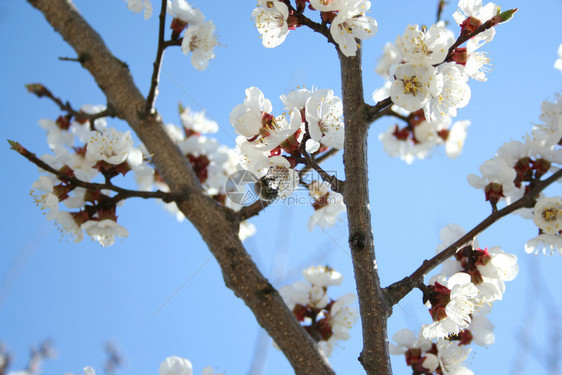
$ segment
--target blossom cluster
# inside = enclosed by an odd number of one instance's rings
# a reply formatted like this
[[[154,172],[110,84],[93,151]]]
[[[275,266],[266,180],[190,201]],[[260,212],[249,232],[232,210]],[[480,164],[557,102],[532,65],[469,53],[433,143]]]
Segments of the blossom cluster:
[[[167,10],[173,17],[170,27],[172,30],[171,41],[181,41],[181,50],[186,55],[191,54],[191,61],[194,68],[202,71],[208,67],[209,61],[215,57],[214,50],[218,43],[215,33],[215,26],[213,21],[205,21],[205,17],[199,9],[194,8],[185,0],[168,0],[167,5]],[[128,7],[135,13],[140,13],[144,8],[144,15],[145,19],[151,18],[152,10],[152,6],[150,0],[127,0]]]
[[[181,357],[175,356],[170,356],[164,360],[161,364],[159,368],[159,375],[193,375],[193,367],[191,362],[187,359]],[[202,375],[222,375],[215,372],[211,366],[206,366],[202,371]],[[95,375],[96,373],[93,368],[88,366],[83,369],[83,375]],[[65,375],[72,375],[70,372]]]
[[[346,208],[344,203],[342,194],[335,192],[330,189],[330,184],[325,181],[322,182],[314,181],[309,184],[309,194],[314,200],[313,207],[315,211],[313,215],[310,218],[308,224],[308,229],[312,231],[315,226],[318,226],[323,229],[334,225],[340,213],[345,212]]]
[[[303,275],[306,281],[298,281],[290,285],[283,286],[279,291],[288,307],[310,335],[318,344],[325,355],[330,356],[337,342],[341,340],[346,340],[350,337],[348,331],[358,319],[358,310],[347,305],[352,303],[356,297],[353,293],[346,294],[334,300],[329,297],[327,291],[328,287],[341,284],[343,277],[340,273],[328,267],[322,266],[313,266],[303,270]]]
[[[363,40],[373,37],[377,31],[377,23],[375,19],[366,15],[372,5],[369,0],[312,0],[296,1],[296,8],[281,0],[258,0],[257,6],[252,13],[257,28],[262,37],[262,45],[268,48],[278,47],[284,41],[289,31],[303,25],[304,12],[308,5],[308,9],[319,11],[322,22],[329,25],[330,35],[342,54],[346,56],[355,56],[359,46],[356,39]]]
[[[505,282],[513,280],[518,274],[517,256],[506,253],[499,247],[484,249],[477,248],[475,239],[472,243],[464,245],[456,252],[455,256],[444,263],[441,273],[432,277],[428,285],[424,290],[424,301],[434,322],[421,327],[418,338],[409,329],[398,331],[392,339],[398,344],[390,346],[391,353],[397,355],[405,355],[407,364],[418,374],[473,374],[463,364],[471,350],[468,345],[472,343],[483,346],[494,344],[493,324],[484,316],[489,313],[493,302],[502,299],[505,288]],[[437,253],[444,250],[464,234],[464,230],[456,225],[448,225],[439,232],[442,243],[437,249]]]
[[[443,120],[434,120],[430,122],[425,119],[422,109],[406,114],[407,125],[403,127],[396,125],[389,127],[386,132],[379,135],[379,140],[382,140],[384,150],[390,157],[399,157],[410,165],[416,159],[423,159],[429,156],[434,148],[440,145],[444,145],[447,156],[451,158],[455,158],[459,156],[462,151],[467,133],[466,129],[470,124],[469,120],[458,121],[452,124],[452,120],[449,116]]]
[[[239,155],[237,151],[226,146],[220,145],[218,141],[205,135],[217,132],[219,128],[218,124],[206,116],[204,112],[196,112],[189,108],[179,105],[179,112],[181,127],[171,124],[167,124],[165,129],[169,136],[188,160],[205,193],[214,199],[219,203],[235,210],[241,209],[231,200],[227,199],[226,182],[228,177],[239,169]],[[171,190],[165,183],[156,169],[153,173],[137,174],[136,177],[140,190],[151,190],[155,187],[162,191],[167,192]],[[254,234],[256,230],[253,225],[244,221],[240,226],[239,236],[243,240]],[[164,204],[165,209],[176,217],[177,221],[182,221],[186,218],[174,202]],[[141,146],[145,160],[150,161],[149,152]]]
[[[143,161],[141,151],[134,147],[130,132],[121,132],[113,128],[108,128],[105,119],[101,118],[91,121],[67,115],[58,117],[56,121],[45,119],[39,120],[39,125],[47,131],[47,141],[54,154],[43,155],[40,159],[64,176],[74,178],[87,183],[93,182],[100,174],[106,183],[119,174],[125,175],[132,170],[141,175],[151,170]],[[128,233],[126,229],[117,223],[116,207],[121,201],[110,196],[111,192],[105,189],[81,187],[52,173],[40,169],[41,176],[33,183],[31,193],[36,203],[44,212],[49,220],[55,220],[63,232],[69,234],[77,243],[83,239],[84,232],[103,246],[111,246],[117,237],[126,237]],[[99,113],[104,110],[104,106],[85,106],[80,110],[85,114]]]
[[[559,170],[559,166],[562,162],[562,150],[559,146],[562,139],[562,101],[559,96],[554,102],[544,101],[541,108],[541,120],[545,123],[534,126],[531,133],[526,136],[523,142],[519,141],[511,141],[500,147],[494,158],[484,162],[480,167],[481,177],[473,174],[468,176],[468,181],[473,187],[484,190],[486,200],[496,207],[497,203],[504,200],[508,205],[528,194],[539,181],[549,173],[553,173]],[[539,230],[539,235],[527,242],[525,249],[529,253],[562,251],[562,240],[560,236],[562,217],[562,197],[546,197],[541,192],[533,208],[521,208],[515,212],[524,218],[533,219]]]
[[[445,144],[447,155],[454,158],[460,154],[466,134],[467,121],[458,122],[451,126],[451,117],[456,117],[458,109],[466,106],[470,100],[471,92],[468,82],[469,78],[486,81],[485,74],[489,60],[485,54],[476,50],[493,39],[495,32],[494,26],[471,37],[467,42],[466,47],[454,47],[457,40],[453,32],[447,29],[442,21],[427,28],[416,25],[408,25],[403,34],[397,37],[394,44],[388,42],[384,48],[384,52],[375,71],[388,80],[384,87],[376,91],[373,96],[378,102],[389,95],[394,105],[394,111],[402,114],[407,122],[405,127],[392,126],[379,137],[383,142],[385,151],[391,156],[399,156],[409,164],[416,158],[425,158],[434,146]],[[460,27],[459,37],[469,36],[482,25],[487,22],[498,23],[494,20],[500,13],[500,7],[492,3],[483,6],[481,0],[460,0],[453,17]]]
[[[81,241],[85,233],[103,246],[111,246],[117,237],[127,237],[128,231],[117,222],[117,206],[121,205],[131,192],[118,188],[111,181],[120,174],[124,176],[132,171],[141,191],[152,191],[156,186],[162,193],[171,191],[153,165],[150,156],[144,145],[134,146],[130,131],[122,132],[108,126],[105,117],[96,117],[106,109],[102,106],[83,106],[79,115],[60,116],[56,121],[45,119],[40,120],[39,125],[47,131],[47,142],[53,153],[44,155],[39,159],[54,170],[48,171],[41,169],[39,179],[33,183],[31,194],[35,202],[50,220],[54,220],[64,234],[68,234],[77,242]],[[224,205],[237,209],[226,198],[225,184],[227,177],[238,169],[238,151],[221,145],[214,139],[201,134],[218,132],[218,124],[206,118],[204,114],[180,107],[181,129],[171,124],[166,127],[168,134],[187,158],[205,193]],[[239,235],[243,239],[255,233],[255,228],[250,224],[242,222]],[[180,220],[184,218],[174,202],[164,204]],[[40,85],[30,85],[29,89],[38,94],[45,88]],[[21,148],[20,153],[29,152]],[[89,120],[93,114],[95,119]]]
[[[271,103],[257,87],[251,87],[245,90],[246,97],[243,103],[236,106],[230,113],[229,119],[238,135],[236,141],[240,155],[240,165],[259,179],[265,188],[260,191],[261,199],[268,200],[275,198],[286,198],[292,195],[301,180],[295,167],[300,163],[307,163],[306,157],[315,156],[330,149],[342,149],[344,142],[343,106],[340,98],[334,95],[333,91],[328,89],[318,90],[298,89],[280,97],[287,111],[277,117],[272,114],[273,108]],[[312,197],[316,199],[314,222],[333,226],[337,215],[345,210],[341,194],[330,191],[329,184],[312,184],[308,187]],[[324,199],[320,203],[320,198],[329,196],[334,199]],[[314,228],[313,224],[308,227]]]

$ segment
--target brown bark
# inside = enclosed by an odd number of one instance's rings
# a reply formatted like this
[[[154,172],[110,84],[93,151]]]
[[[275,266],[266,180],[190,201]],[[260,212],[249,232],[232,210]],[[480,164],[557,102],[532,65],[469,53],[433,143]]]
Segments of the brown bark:
[[[265,328],[287,357],[297,374],[333,374],[332,370],[314,342],[299,324],[278,293],[260,272],[244,248],[238,237],[239,221],[231,210],[222,207],[203,193],[198,181],[186,159],[167,135],[161,117],[155,112],[146,115],[147,102],[134,83],[127,66],[109,51],[101,38],[79,14],[70,0],[27,0],[35,7],[41,11],[52,26],[76,52],[82,66],[88,70],[106,96],[108,103],[115,111],[116,116],[126,121],[151,153],[158,170],[173,192],[183,193],[185,198],[178,203],[179,208],[198,230],[221,267],[226,285],[250,307],[260,325]]]
[[[360,48],[355,57],[346,57],[339,53],[342,78],[342,92],[344,109],[345,131],[344,159],[345,177],[344,201],[346,205],[349,225],[349,242],[352,256],[360,309],[363,333],[363,348],[359,359],[367,373],[371,375],[392,375],[388,350],[387,319],[390,314],[380,283],[375,257],[373,233],[371,227],[371,215],[369,203],[367,158],[368,108],[364,101],[363,92]]]

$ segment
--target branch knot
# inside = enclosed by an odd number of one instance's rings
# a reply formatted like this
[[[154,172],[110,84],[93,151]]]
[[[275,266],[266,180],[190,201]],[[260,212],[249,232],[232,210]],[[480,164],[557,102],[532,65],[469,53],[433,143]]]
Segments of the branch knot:
[[[354,233],[350,238],[350,245],[353,251],[354,250],[361,250],[365,248],[367,244],[367,240],[365,234],[363,233]]]

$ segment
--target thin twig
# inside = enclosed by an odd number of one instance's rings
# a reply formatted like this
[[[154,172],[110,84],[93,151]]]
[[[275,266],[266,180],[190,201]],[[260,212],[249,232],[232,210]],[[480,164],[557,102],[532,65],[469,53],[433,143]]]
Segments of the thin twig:
[[[61,57],[57,58],[61,61],[66,61],[77,62],[81,63],[81,62],[80,58],[63,57]]]
[[[437,14],[436,22],[437,24],[440,20],[441,22],[441,16],[444,9],[447,4],[448,3],[444,0],[440,0],[438,1]]]
[[[392,106],[388,107],[387,107],[379,113],[383,116],[388,116],[396,118],[408,123],[410,122],[410,118],[409,116],[405,116],[397,112],[392,109]]]
[[[471,33],[466,35],[461,35],[453,45],[449,48],[447,56],[444,61],[445,62],[452,61],[452,57],[456,48],[468,40],[483,32],[504,22],[506,22],[513,17],[518,8],[514,8],[503,12],[493,17],[484,23],[482,24]],[[442,63],[434,65],[435,66],[439,65]]]
[[[303,25],[308,27],[314,31],[321,34],[326,37],[329,43],[331,43],[339,49],[338,45],[333,38],[328,28],[325,23],[321,23],[321,24],[311,20],[302,13],[298,11],[290,4],[286,4],[289,8],[289,12],[297,18],[299,25]]]
[[[153,65],[153,71],[151,81],[151,86],[147,98],[145,110],[146,114],[150,113],[153,109],[157,94],[159,81],[160,69],[164,52],[166,48],[164,39],[165,27],[167,0],[162,0],[161,10],[159,18],[159,25],[158,46],[157,51],[156,58]]]
[[[73,108],[68,101],[65,104],[61,99],[57,97],[48,89],[44,85],[35,83],[25,85],[29,92],[34,93],[38,98],[45,97],[51,99],[54,103],[58,105],[61,110],[65,112],[79,120],[89,121],[92,127],[95,120],[105,117],[115,117],[115,112],[113,108],[109,106],[104,110],[100,112],[92,114],[89,114],[82,111],[78,111]]]
[[[26,149],[17,142],[9,141],[11,148],[26,158],[35,165],[44,170],[55,175],[59,180],[67,182],[75,186],[84,188],[90,191],[110,190],[119,193],[111,199],[116,202],[128,198],[137,197],[146,199],[151,198],[161,199],[165,202],[169,202],[176,201],[182,198],[181,194],[158,191],[153,192],[145,191],[138,191],[126,189],[116,186],[109,182],[103,183],[96,183],[86,182],[57,170],[40,159],[37,156]]]
[[[425,260],[419,268],[410,275],[399,281],[392,284],[384,289],[389,303],[393,305],[397,303],[409,293],[414,288],[418,287],[423,281],[424,276],[453,255],[465,244],[471,241],[479,234],[489,227],[501,218],[521,208],[534,206],[535,200],[539,193],[551,184],[562,177],[562,169],[556,172],[548,178],[542,181],[538,181],[536,184],[528,193],[518,200],[502,209],[494,211],[486,218],[466,234],[435,256],[429,260]]]
[[[390,97],[380,101],[376,104],[374,106],[368,105],[367,106],[367,117],[366,121],[368,125],[372,123],[379,118],[384,116],[387,113],[383,112],[392,105],[392,102]]]
[[[304,152],[304,158],[296,158],[297,161],[304,164],[310,168],[314,169],[320,175],[323,180],[327,182],[331,185],[331,189],[336,192],[341,193],[343,192],[344,182],[340,180],[336,177],[326,172],[308,153]]]

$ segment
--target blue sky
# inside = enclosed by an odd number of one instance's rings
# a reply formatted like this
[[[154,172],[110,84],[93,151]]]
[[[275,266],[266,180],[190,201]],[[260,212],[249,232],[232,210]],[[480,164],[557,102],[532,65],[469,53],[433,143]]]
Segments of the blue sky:
[[[224,286],[220,270],[196,231],[188,222],[179,223],[154,201],[129,200],[118,212],[119,222],[129,230],[129,237],[106,249],[86,239],[79,245],[66,240],[35,206],[28,192],[38,176],[35,167],[7,147],[0,148],[6,178],[0,231],[4,240],[0,257],[0,338],[16,356],[14,369],[21,369],[27,360],[27,347],[51,337],[60,357],[44,365],[46,374],[78,373],[87,364],[103,372],[103,343],[111,339],[118,344],[127,360],[120,374],[155,373],[164,357],[176,354],[192,360],[196,374],[209,365],[226,374],[249,374],[259,330],[248,308]],[[434,253],[440,228],[452,222],[470,229],[490,212],[481,192],[467,185],[466,176],[473,172],[505,142],[523,137],[539,119],[540,103],[562,91],[562,74],[552,68],[561,39],[560,20],[562,1],[515,2],[510,0],[499,3],[502,9],[521,8],[512,21],[499,27],[494,41],[485,47],[494,64],[487,83],[471,82],[472,99],[456,118],[472,120],[462,156],[450,161],[440,149],[431,158],[409,165],[385,155],[377,136],[394,122],[386,118],[372,125],[369,141],[370,196],[377,258],[384,286],[410,273]],[[291,32],[285,42],[275,49],[264,49],[250,17],[255,2],[192,1],[216,25],[221,45],[206,71],[198,72],[178,48],[166,51],[157,108],[166,122],[178,124],[177,102],[205,111],[220,124],[219,141],[233,148],[235,134],[227,119],[232,108],[243,101],[245,88],[257,85],[272,102],[276,114],[283,109],[278,97],[299,86],[330,88],[340,95],[339,66],[334,48],[319,35],[303,28]],[[59,61],[58,57],[74,57],[73,52],[45,21],[41,14],[24,1],[0,3],[0,42],[5,50],[0,56],[2,70],[0,112],[2,138],[16,140],[39,155],[48,152],[43,130],[36,123],[41,118],[55,119],[60,113],[53,103],[27,94],[23,84],[40,82],[74,106],[106,103],[89,74],[76,63]],[[520,276],[508,285],[503,301],[496,302],[491,318],[496,327],[496,344],[486,348],[476,348],[469,358],[471,368],[478,374],[542,374],[550,334],[560,326],[552,313],[560,310],[560,256],[536,257],[524,254],[524,243],[537,234],[533,223],[514,216],[497,223],[479,238],[481,246],[500,246],[519,257]],[[329,264],[345,275],[344,284],[333,289],[335,297],[354,290],[345,219],[326,232],[305,229],[312,207],[277,204],[251,221],[258,227],[258,234],[247,241],[248,250],[265,274],[286,271],[278,286],[297,280],[300,268],[313,264]],[[122,0],[81,1],[75,5],[99,33],[116,56],[128,63],[135,81],[143,93],[148,91],[157,38],[157,14],[147,21],[131,13]],[[364,88],[367,97],[384,82],[373,72],[385,42],[394,40],[410,23],[433,24],[437,1],[373,1],[371,16],[377,19],[380,31],[363,45]],[[404,327],[416,330],[430,319],[419,292],[413,292],[395,308],[388,327],[391,334]],[[361,350],[360,327],[357,323],[350,340],[336,348],[331,359],[336,372],[348,374],[362,373],[356,358]],[[263,374],[286,374],[292,371],[280,352],[270,347]],[[534,350],[520,351],[520,327],[531,328]],[[395,374],[408,374],[402,358],[393,358]],[[325,167],[342,173],[341,159],[335,156]],[[444,18],[452,21],[453,4],[444,11]],[[550,195],[560,195],[559,185],[550,188]],[[112,122],[123,131],[126,124]]]

